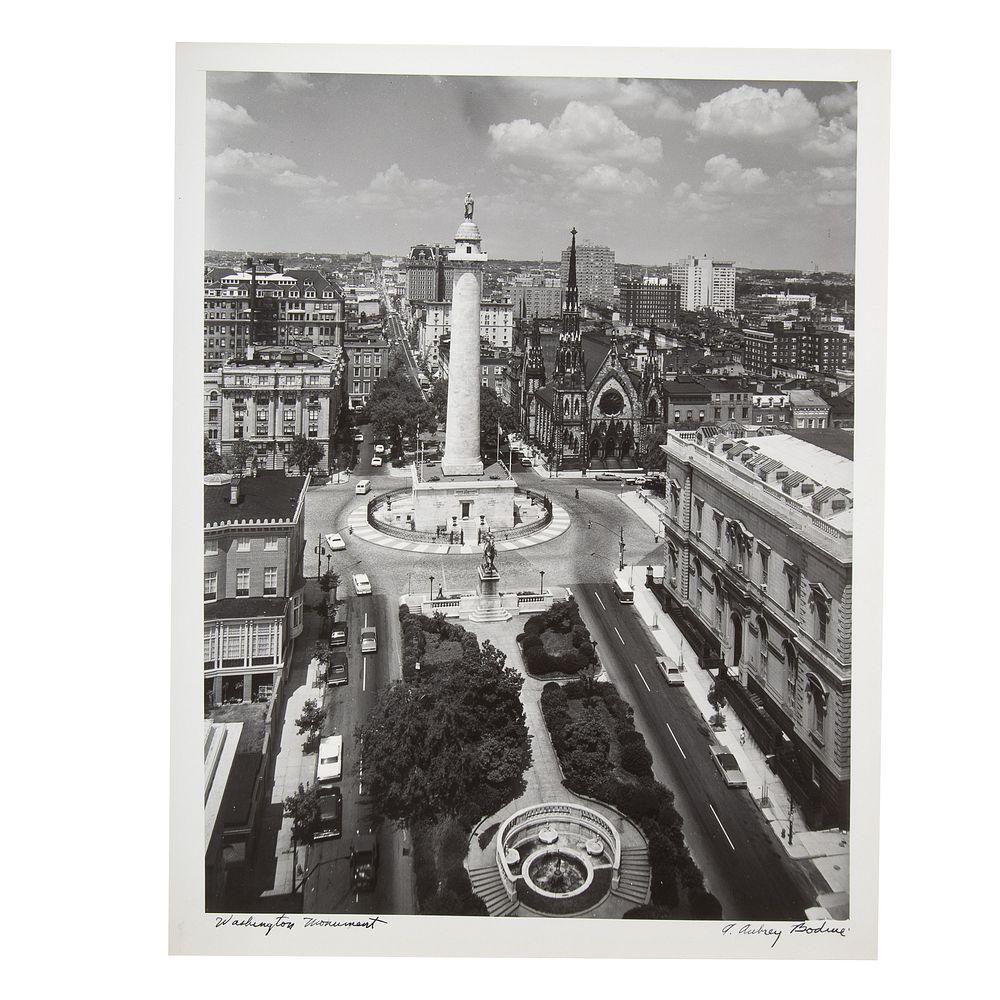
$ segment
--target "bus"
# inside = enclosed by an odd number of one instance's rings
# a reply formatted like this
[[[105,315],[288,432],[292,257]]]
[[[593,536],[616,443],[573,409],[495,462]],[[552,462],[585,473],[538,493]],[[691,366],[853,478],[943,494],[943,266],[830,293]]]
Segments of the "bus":
[[[615,577],[613,585],[613,590],[618,601],[623,604],[630,604],[634,603],[634,592],[626,574],[620,574]]]

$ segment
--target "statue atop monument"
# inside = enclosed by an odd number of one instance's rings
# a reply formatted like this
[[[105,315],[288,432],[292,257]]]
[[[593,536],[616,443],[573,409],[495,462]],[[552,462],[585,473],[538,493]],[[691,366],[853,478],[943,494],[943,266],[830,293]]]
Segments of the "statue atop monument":
[[[465,202],[464,215],[465,219],[471,220],[473,219],[474,205],[474,200],[472,199],[471,192],[467,192]]]
[[[488,532],[484,550],[482,568],[488,575],[496,572],[495,562],[496,554],[496,550],[493,538],[493,532]]]

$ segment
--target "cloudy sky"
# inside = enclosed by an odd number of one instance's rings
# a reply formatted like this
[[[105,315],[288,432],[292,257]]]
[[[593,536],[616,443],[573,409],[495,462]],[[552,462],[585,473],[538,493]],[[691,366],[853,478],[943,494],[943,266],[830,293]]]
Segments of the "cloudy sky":
[[[207,93],[207,247],[215,249],[404,253],[413,242],[449,242],[462,217],[464,194],[472,191],[486,251],[493,257],[557,259],[574,224],[583,238],[611,245],[620,263],[666,263],[690,252],[731,259],[748,266],[854,270],[856,92],[852,84],[770,82],[211,73]]]

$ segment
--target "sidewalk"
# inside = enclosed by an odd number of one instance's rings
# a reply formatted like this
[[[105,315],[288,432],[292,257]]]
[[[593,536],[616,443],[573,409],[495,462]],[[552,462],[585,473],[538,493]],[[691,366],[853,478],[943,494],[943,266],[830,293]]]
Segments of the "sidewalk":
[[[742,724],[734,711],[726,710],[726,729],[715,734],[717,739],[734,754],[747,781],[748,790],[788,856],[812,863],[830,888],[831,892],[818,894],[817,907],[807,910],[808,919],[844,919],[847,914],[849,886],[849,833],[838,830],[809,831],[799,810],[793,811],[791,844],[787,838],[789,823],[789,796],[778,778],[767,766],[764,754],[747,733],[741,744]],[[686,689],[706,721],[715,713],[707,698],[713,679],[710,672],[701,668],[697,656],[672,620],[645,586],[639,584],[634,589],[634,607],[650,629],[654,641],[667,656],[683,666]],[[634,499],[636,494],[626,494],[623,501],[645,521],[656,508]],[[663,566],[653,568],[656,575],[662,574]]]
[[[657,535],[663,534],[659,516],[664,512],[664,504],[662,500],[643,491],[630,490],[620,495],[619,499],[651,529]]]
[[[305,785],[314,781],[316,772],[316,753],[303,754],[304,736],[298,735],[295,721],[301,714],[305,701],[311,698],[322,704],[323,688],[317,685],[317,659],[311,658],[306,668],[306,679],[287,698],[281,732],[281,745],[275,762],[271,804],[282,804],[285,798],[297,792],[300,783]],[[273,888],[261,894],[265,896],[291,894],[295,879],[294,868],[296,862],[305,864],[305,846],[300,846],[293,858],[292,849],[292,819],[283,816],[275,847],[276,865]]]

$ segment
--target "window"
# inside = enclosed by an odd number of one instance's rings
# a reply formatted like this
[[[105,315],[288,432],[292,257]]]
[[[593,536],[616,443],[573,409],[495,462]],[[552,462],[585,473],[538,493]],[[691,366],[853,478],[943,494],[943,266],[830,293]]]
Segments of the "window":
[[[250,584],[250,572],[249,568],[238,568],[236,575],[236,597],[248,597]]]
[[[787,609],[794,614],[797,607],[797,599],[798,583],[797,574],[790,569],[787,573]]]
[[[255,623],[252,646],[252,656],[255,660],[259,659],[275,660],[277,650],[277,624],[273,622]]]
[[[213,625],[206,627],[204,634],[204,654],[203,658],[206,666],[214,666],[218,653],[218,640],[216,627],[213,623]]]
[[[817,597],[815,603],[815,618],[816,636],[819,641],[825,645],[827,640],[829,613],[829,609],[825,601]]]
[[[264,596],[275,596],[277,593],[277,567],[265,567],[264,572],[264,585],[263,590]]]
[[[762,618],[758,618],[759,638],[759,659],[760,673],[762,677],[767,677],[769,653],[768,640],[768,630],[766,624]]]
[[[293,629],[297,630],[301,628],[303,623],[303,596],[300,594],[294,597],[292,603],[292,625]]]
[[[204,556],[213,556],[219,553],[218,541],[214,539],[206,539],[204,543]]]
[[[761,588],[766,591],[768,582],[769,554],[766,549],[760,548],[761,572]]]
[[[264,551],[276,551],[278,548],[278,537],[270,537],[264,539]]]
[[[249,551],[251,547],[251,543],[249,538],[242,538],[237,540],[236,551],[241,552]]]
[[[825,734],[827,711],[827,694],[816,680],[810,676],[809,680],[808,693],[810,705],[809,722],[810,733],[815,742],[822,744],[825,742]]]
[[[242,624],[225,624],[223,628],[222,647],[223,660],[245,659],[246,645],[246,627]]]
[[[204,601],[213,601],[217,599],[217,586],[218,576],[217,572],[213,571],[204,573]]]

